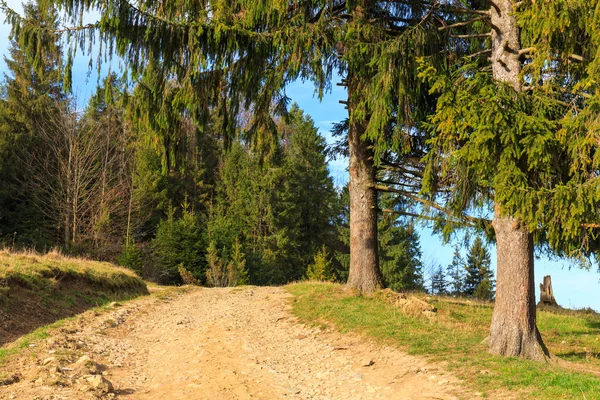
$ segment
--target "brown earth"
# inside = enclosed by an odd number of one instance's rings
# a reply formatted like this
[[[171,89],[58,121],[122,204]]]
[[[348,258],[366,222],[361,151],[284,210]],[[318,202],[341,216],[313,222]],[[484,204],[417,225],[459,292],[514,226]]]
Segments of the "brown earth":
[[[238,289],[189,289],[186,293],[159,298],[151,297],[114,307],[110,312],[99,314],[88,311],[56,332],[52,336],[1,367],[0,376],[0,399],[83,399],[106,398],[141,399],[406,399],[466,399],[476,397],[463,388],[458,380],[439,366],[389,347],[382,347],[360,337],[343,335],[298,324],[289,312],[289,294],[282,288],[252,288]]]
[[[9,290],[0,297],[0,346],[7,344],[28,333],[59,320],[77,315],[93,307],[107,301],[100,288],[96,287],[91,283],[82,280],[79,282],[65,279],[56,283],[48,293],[41,293],[18,284],[11,285]],[[141,290],[121,293],[115,292],[111,293],[111,299],[126,299],[145,293]]]

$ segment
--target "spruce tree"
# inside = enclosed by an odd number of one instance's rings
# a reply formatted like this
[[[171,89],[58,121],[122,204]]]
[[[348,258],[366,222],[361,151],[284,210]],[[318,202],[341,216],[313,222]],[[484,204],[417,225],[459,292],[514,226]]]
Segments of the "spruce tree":
[[[469,250],[465,266],[466,274],[464,282],[464,294],[469,297],[474,297],[475,293],[485,279],[490,284],[490,279],[494,279],[490,275],[491,271],[490,267],[491,261],[489,251],[484,247],[483,242],[478,235]]]
[[[334,70],[344,77],[342,83],[348,90],[348,138],[350,169],[350,229],[351,255],[348,285],[363,291],[376,290],[382,283],[378,262],[375,168],[388,151],[403,153],[412,141],[411,132],[427,108],[423,86],[416,78],[416,58],[429,48],[440,55],[434,16],[441,11],[427,1],[414,0],[398,3],[382,1],[281,1],[250,2],[246,0],[185,2],[146,1],[134,4],[105,0],[93,2],[57,0],[74,24],[82,24],[81,13],[93,8],[102,15],[98,23],[72,30],[74,48],[87,40],[92,41],[97,29],[104,44],[101,50],[123,57],[135,80],[141,76],[152,76],[151,94],[148,104],[160,111],[171,101],[164,95],[172,79],[181,90],[174,103],[201,122],[215,109],[222,121],[222,132],[228,140],[234,136],[237,117],[242,108],[251,109],[256,118],[250,132],[255,144],[267,143],[276,129],[269,112],[273,109],[282,113],[287,103],[285,85],[299,78],[313,80],[320,96],[330,87]],[[19,19],[4,5],[14,26],[19,27]]]
[[[468,219],[495,238],[497,249],[497,292],[488,345],[492,353],[546,361],[550,356],[537,329],[534,293],[534,243],[555,253],[585,259],[593,250],[593,237],[598,226],[597,141],[589,136],[595,127],[594,117],[596,85],[594,76],[598,63],[597,1],[558,1],[554,2],[495,0],[465,2],[441,30],[451,33],[445,48],[456,62],[443,65],[425,60],[421,76],[430,80],[439,97],[435,114],[431,119],[432,127],[431,150],[426,159],[425,192],[437,192],[437,208]],[[490,222],[467,216],[467,211],[481,210],[494,216]]]
[[[453,258],[451,264],[448,265],[446,275],[448,276],[450,289],[449,293],[454,296],[461,296],[465,295],[465,264],[464,260],[461,255],[457,245],[454,250]]]
[[[327,167],[325,142],[310,119],[296,106],[292,106],[287,121],[279,120],[278,131],[283,140],[274,146],[270,154],[263,154],[242,141],[235,140],[224,154],[219,170],[216,192],[216,201],[211,210],[208,226],[209,234],[219,248],[231,249],[234,239],[239,238],[247,255],[249,276],[252,283],[265,284],[280,284],[300,279],[305,275],[307,268],[323,245],[330,246],[337,241],[335,228],[333,224],[336,213],[336,194]]]
[[[448,294],[447,289],[447,285],[446,276],[443,267],[439,265],[432,276],[432,283],[431,285],[432,295],[444,295]]]
[[[382,213],[379,218],[378,226],[379,246],[379,261],[385,286],[395,291],[408,290],[422,290],[422,264],[421,259],[422,253],[418,234],[411,225],[406,226],[406,221],[399,219],[396,215],[388,213]],[[394,199],[388,194],[381,194],[379,202],[383,207]]]
[[[54,32],[58,25],[57,13],[52,2],[41,0],[25,3],[22,23],[27,25],[27,34],[21,34],[17,29],[9,38],[9,55],[4,57],[7,68],[0,91],[2,95],[0,101],[0,179],[2,183],[0,191],[0,209],[1,216],[0,235],[3,241],[23,246],[38,248],[55,245],[57,239],[52,232],[52,221],[47,218],[41,210],[40,201],[33,200],[38,196],[21,183],[30,181],[26,168],[21,167],[30,163],[32,153],[42,153],[47,150],[41,146],[37,132],[46,120],[55,118],[61,105],[66,99],[60,67],[62,59],[62,52],[59,42],[60,36]]]
[[[201,220],[201,216],[195,214],[187,202],[181,205],[181,217],[175,217],[176,210],[171,206],[167,218],[158,224],[156,235],[151,241],[152,257],[153,264],[144,268],[152,269],[143,273],[162,284],[172,284],[181,283],[180,267],[190,272],[201,282],[205,282],[205,274],[207,263],[204,253],[207,247],[206,243],[207,239],[204,233],[204,221]]]

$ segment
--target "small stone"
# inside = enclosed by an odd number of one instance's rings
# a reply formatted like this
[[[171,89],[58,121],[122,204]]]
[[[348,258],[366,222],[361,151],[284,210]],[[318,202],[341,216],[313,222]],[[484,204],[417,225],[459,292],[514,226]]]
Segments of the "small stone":
[[[104,393],[110,393],[114,391],[113,384],[101,375],[93,375],[90,377],[86,378],[91,387]]]
[[[445,385],[449,383],[450,382],[446,379],[441,379],[443,380],[439,380],[438,383],[440,385]]]
[[[55,361],[57,359],[54,357],[48,357],[50,358],[46,358],[43,362],[43,365],[47,365]]]
[[[90,357],[86,355],[83,355],[77,360],[75,364],[77,365],[81,365],[86,363],[90,361],[91,361]]]

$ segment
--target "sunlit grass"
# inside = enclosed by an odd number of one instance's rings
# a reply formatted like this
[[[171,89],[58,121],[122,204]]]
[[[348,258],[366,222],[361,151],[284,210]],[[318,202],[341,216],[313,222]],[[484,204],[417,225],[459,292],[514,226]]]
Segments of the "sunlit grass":
[[[394,306],[376,297],[353,296],[343,290],[342,286],[330,284],[298,283],[286,287],[295,297],[293,301],[293,313],[302,320],[313,325],[330,324],[342,332],[358,332],[387,344],[396,345],[411,354],[425,355],[436,361],[445,361],[449,368],[475,390],[485,392],[500,390],[518,391],[518,397],[540,399],[575,398],[600,399],[600,378],[593,373],[600,373],[600,362],[597,355],[600,351],[600,315],[591,313],[558,314],[548,311],[538,312],[539,327],[547,345],[553,353],[568,360],[574,360],[573,369],[512,358],[503,358],[490,355],[482,342],[486,338],[492,313],[492,305],[488,303],[440,297],[427,298],[439,311],[434,318],[406,316]],[[584,368],[592,373],[581,372]]]
[[[93,261],[81,258],[66,257],[56,252],[41,255],[33,253],[12,253],[3,249],[0,253],[0,287],[4,288],[0,292],[0,296],[8,290],[7,288],[12,282],[33,290],[41,290],[46,291],[56,286],[63,280],[81,280],[110,291],[118,290],[146,291],[146,284],[132,271],[109,263]]]

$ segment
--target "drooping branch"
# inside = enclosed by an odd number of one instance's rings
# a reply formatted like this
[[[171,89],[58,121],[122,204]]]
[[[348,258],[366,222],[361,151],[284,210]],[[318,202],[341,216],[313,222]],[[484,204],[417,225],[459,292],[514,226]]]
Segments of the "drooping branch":
[[[485,20],[489,20],[491,16],[488,15],[479,17],[466,21],[456,23],[449,25],[444,25],[438,28],[439,31],[442,31],[460,27],[467,26],[477,21]]]
[[[480,223],[488,224],[492,222],[486,219],[480,218],[475,217],[463,214],[458,215],[450,210],[434,202],[414,195],[414,194],[407,192],[403,190],[391,188],[386,186],[376,185],[375,188],[377,191],[395,193],[403,195],[411,200],[415,201],[424,205],[435,209],[455,218],[464,219],[474,224],[482,224]]]
[[[54,33],[61,34],[59,33],[72,32],[76,32],[86,30],[93,30],[99,28],[98,23],[93,23],[95,24],[89,24],[81,26],[75,26],[71,27],[63,26],[63,28],[54,31]]]
[[[453,5],[445,4],[437,4],[441,8],[443,8],[448,11],[452,13],[459,14],[466,14],[477,15],[490,16],[490,11],[488,10],[481,10],[469,9]]]
[[[491,33],[487,32],[489,33],[474,34],[454,35],[450,35],[451,38],[459,38],[463,39],[476,38],[482,38],[491,37]]]
[[[437,222],[441,219],[437,218],[428,216],[409,212],[396,210],[392,209],[380,209],[379,211],[384,213],[393,214],[415,218],[435,222]],[[456,225],[462,225],[470,227],[477,227],[473,224],[468,222],[462,221],[448,220],[444,220],[445,222],[450,223]]]

